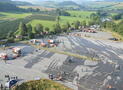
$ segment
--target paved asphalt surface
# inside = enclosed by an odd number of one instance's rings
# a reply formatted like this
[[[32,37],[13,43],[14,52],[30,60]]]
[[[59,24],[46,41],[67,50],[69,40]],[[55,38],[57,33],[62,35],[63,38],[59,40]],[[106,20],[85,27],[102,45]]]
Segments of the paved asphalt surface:
[[[5,83],[6,79],[5,80],[5,75],[10,75],[11,77],[16,76],[21,80],[20,82],[28,81],[29,80],[34,80],[37,78],[48,78],[48,74],[54,74],[55,76],[59,73],[61,73],[65,81],[66,82],[59,82],[64,84],[69,87],[73,88],[75,90],[105,90],[107,89],[105,87],[109,84],[118,89],[115,90],[123,90],[123,70],[122,72],[123,64],[123,43],[121,42],[117,42],[92,38],[71,36],[58,36],[56,39],[60,40],[61,42],[58,47],[54,48],[57,50],[61,50],[65,51],[93,57],[98,57],[101,61],[98,62],[94,61],[82,60],[72,57],[65,55],[54,53],[48,51],[42,50],[38,50],[30,46],[23,44],[12,44],[11,47],[18,47],[22,48],[23,56],[18,58],[14,60],[10,60],[6,63],[2,60],[0,60],[0,83]],[[0,52],[4,52],[8,53],[9,56],[12,56],[12,52],[11,48],[6,50],[0,50]],[[115,67],[119,65],[120,69]]]

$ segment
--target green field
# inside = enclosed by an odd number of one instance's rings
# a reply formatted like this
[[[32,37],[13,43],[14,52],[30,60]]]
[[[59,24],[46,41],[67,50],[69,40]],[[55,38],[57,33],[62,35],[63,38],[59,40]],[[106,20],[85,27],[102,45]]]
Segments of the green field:
[[[88,22],[90,19],[89,17],[91,16],[89,15],[95,12],[81,11],[67,11],[72,15],[70,16],[60,16],[60,24],[62,25],[68,22],[71,23],[73,23],[78,20],[79,22],[80,20],[80,22],[85,20],[86,21]],[[41,24],[45,27],[49,27],[51,31],[53,29],[53,25],[57,23],[55,22],[57,21],[53,20],[52,21],[47,19],[45,20],[42,19],[41,21],[41,19],[39,20],[36,19],[31,21],[27,24],[31,24],[33,27],[37,25],[35,24]],[[75,15],[76,15],[76,17],[72,17]],[[80,16],[81,14],[81,18]]]
[[[48,15],[41,14],[23,13],[12,13],[4,12],[0,12],[0,35],[1,37],[5,37],[6,36],[8,32],[12,31],[15,32],[18,28],[18,26],[20,22],[24,22],[26,24],[30,24],[34,27],[37,24],[41,24],[45,27],[49,27],[52,32],[53,30],[53,25],[56,24],[56,16]],[[67,11],[72,15],[70,16],[60,16],[60,21],[61,27],[64,23],[65,25],[68,21],[71,24],[78,20],[79,21],[81,22],[85,20],[87,22],[91,19],[89,18],[91,13],[92,13],[94,12],[80,11]],[[75,15],[77,16],[74,16]]]
[[[14,13],[4,12],[0,12],[0,20],[9,19],[15,18],[14,19],[22,18],[32,15],[32,13]]]
[[[31,21],[27,24],[31,24],[33,27],[37,25],[35,24],[41,24],[45,27],[49,27],[51,31],[53,29],[53,25],[56,24],[56,21],[42,20],[33,20]],[[88,21],[91,19],[87,18],[82,18],[76,17],[64,16],[60,16],[60,24],[62,25],[68,22],[71,23],[73,23],[78,20],[79,22],[80,20],[80,22],[85,20]]]
[[[72,15],[70,16],[74,16],[79,17],[84,19],[90,17],[91,14],[96,12],[86,11],[67,11]]]
[[[87,18],[83,18],[75,17],[64,16],[60,16],[60,22],[62,23],[66,23],[67,22],[72,23],[78,20],[79,21],[83,21],[84,20],[89,21],[91,19]]]
[[[45,27],[49,27],[51,31],[53,29],[53,25],[57,22],[53,21],[43,20],[33,20],[31,21],[27,24],[31,24],[33,28],[35,26],[37,25],[35,24],[41,24]]]
[[[1,19],[0,20],[0,38],[5,38],[6,37],[8,32],[12,31],[15,32],[17,30],[20,23],[21,22],[25,23],[26,24],[34,20],[42,20],[50,22],[50,21],[52,22],[49,24],[46,22],[47,23],[43,22],[46,23],[42,25],[52,25],[53,24],[52,21],[55,21],[56,19],[56,17],[55,16],[47,15],[39,14],[35,14],[31,15],[30,13],[24,14],[25,13],[19,14],[13,13],[9,14],[11,13],[7,14],[9,13],[4,13],[9,15],[5,17],[5,15],[3,19],[3,16],[4,12],[3,14],[0,14]]]

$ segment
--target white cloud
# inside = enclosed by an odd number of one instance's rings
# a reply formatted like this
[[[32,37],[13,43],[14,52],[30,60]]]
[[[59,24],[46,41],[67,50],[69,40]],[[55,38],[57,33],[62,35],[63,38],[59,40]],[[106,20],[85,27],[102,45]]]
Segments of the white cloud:
[[[40,0],[11,0],[14,1],[22,1],[31,2],[31,3],[39,1]]]

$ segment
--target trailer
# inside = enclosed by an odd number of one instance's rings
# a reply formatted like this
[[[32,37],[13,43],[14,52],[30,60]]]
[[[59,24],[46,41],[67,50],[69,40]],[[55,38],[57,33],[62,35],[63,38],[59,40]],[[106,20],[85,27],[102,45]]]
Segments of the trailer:
[[[47,40],[48,43],[53,44],[54,42],[54,40]]]
[[[13,53],[17,54],[18,58],[21,54],[21,49],[17,47],[13,48]]]
[[[5,53],[1,53],[0,56],[0,58],[4,59],[2,60],[7,60],[8,59],[8,55]]]

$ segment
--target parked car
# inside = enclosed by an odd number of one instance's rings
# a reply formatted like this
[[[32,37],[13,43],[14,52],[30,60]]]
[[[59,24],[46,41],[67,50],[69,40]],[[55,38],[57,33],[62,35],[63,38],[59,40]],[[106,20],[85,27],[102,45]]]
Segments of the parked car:
[[[118,39],[116,38],[109,38],[109,40],[118,41]]]
[[[10,88],[15,85],[16,85],[18,81],[16,80],[11,80],[7,82],[6,81],[5,86],[6,88]]]

